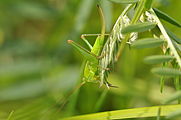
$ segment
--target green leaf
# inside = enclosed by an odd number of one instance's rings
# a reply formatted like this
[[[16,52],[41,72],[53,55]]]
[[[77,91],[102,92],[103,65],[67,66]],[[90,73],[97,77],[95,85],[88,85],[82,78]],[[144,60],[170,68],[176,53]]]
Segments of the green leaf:
[[[175,93],[168,98],[163,101],[163,104],[167,104],[179,99],[180,97],[181,99],[181,91],[179,91]]]
[[[155,68],[154,67],[151,71],[153,72],[151,73],[157,74],[163,76],[181,76],[181,71],[173,68],[159,67]]]
[[[133,32],[143,32],[153,28],[156,26],[156,23],[146,22],[144,23],[139,23],[131,25],[127,25],[129,26],[123,28],[121,32],[124,34],[130,33]]]
[[[170,60],[174,59],[174,57],[169,55],[155,55],[153,56],[149,56],[144,59],[144,62],[148,64],[157,64],[170,61]]]
[[[108,0],[115,3],[127,4],[131,4],[136,3],[140,0]]]
[[[7,120],[11,120],[12,116],[14,112],[15,111],[11,111],[7,119]]]
[[[170,37],[179,44],[181,44],[181,39],[177,37],[174,33],[167,29],[166,30],[166,31],[169,36]]]
[[[181,27],[181,24],[173,18],[168,15],[165,13],[155,8],[153,8],[153,9],[158,17],[174,25],[178,27]]]
[[[137,40],[130,45],[134,48],[150,48],[157,47],[163,44],[164,40],[155,38],[143,38],[145,39],[141,39]]]
[[[160,116],[166,116],[174,111],[181,109],[181,105],[167,105],[163,106],[159,106],[149,107],[137,108],[121,110],[111,111],[97,113],[84,115],[77,116],[65,118],[60,120],[106,120],[111,119],[109,120],[119,119],[136,118],[152,117],[156,117],[159,109],[160,109]]]

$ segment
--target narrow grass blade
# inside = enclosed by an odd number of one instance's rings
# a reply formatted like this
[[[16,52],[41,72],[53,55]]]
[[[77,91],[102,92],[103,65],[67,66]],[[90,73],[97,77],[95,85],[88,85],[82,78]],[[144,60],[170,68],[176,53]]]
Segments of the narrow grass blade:
[[[180,77],[178,75],[176,78],[175,76],[174,82],[176,90],[179,91],[180,89]]]
[[[165,79],[164,78],[166,77],[162,76],[161,75],[160,82],[160,91],[162,94],[164,87],[165,83]]]
[[[136,3],[140,0],[108,0],[115,3],[127,4],[131,4]]]
[[[181,27],[181,24],[173,18],[168,15],[165,13],[155,8],[153,9],[158,17],[174,25],[178,27]]]
[[[148,64],[157,64],[165,62],[167,62],[174,59],[174,57],[169,55],[155,55],[153,56],[149,56],[144,59],[144,62]]]
[[[174,82],[176,90],[179,91],[180,89],[180,77],[178,75],[176,78],[175,76]],[[179,97],[178,102],[179,105],[181,101],[181,100]]]
[[[108,91],[107,87],[103,92],[95,105],[94,110],[95,112],[99,111],[105,99],[108,92]]]
[[[179,91],[173,94],[173,95],[168,98],[164,100],[163,99],[163,104],[167,104],[172,102],[180,98],[181,98],[181,91]]]
[[[109,120],[119,119],[136,118],[154,117],[156,117],[158,113],[158,112],[160,108],[160,116],[166,116],[174,111],[181,109],[181,105],[167,105],[163,106],[159,106],[149,107],[137,108],[121,110],[111,111],[97,113],[84,115],[77,116],[61,119],[62,120],[106,120],[111,119]]]
[[[131,44],[131,47],[135,48],[139,48],[137,49],[142,48],[150,48],[157,47],[163,44],[164,42],[165,41],[161,39],[151,38],[143,38],[145,39],[140,39],[132,43],[134,44]]]
[[[14,112],[15,111],[11,111],[7,119],[5,120],[11,120],[12,116]]]
[[[181,76],[181,71],[173,68],[159,67],[155,68],[154,67],[151,71],[152,73],[157,74],[163,76]]]
[[[175,111],[169,114],[167,114],[169,115],[165,117],[168,119],[172,119],[173,118],[180,117],[181,115],[181,109],[176,111]]]
[[[169,36],[170,37],[179,44],[181,44],[181,39],[177,37],[174,33],[167,29],[166,30],[166,31]]]
[[[153,28],[156,26],[156,23],[146,22],[144,23],[139,23],[131,25],[126,26],[128,27],[123,28],[121,32],[124,34],[130,33],[133,32],[143,32]]]

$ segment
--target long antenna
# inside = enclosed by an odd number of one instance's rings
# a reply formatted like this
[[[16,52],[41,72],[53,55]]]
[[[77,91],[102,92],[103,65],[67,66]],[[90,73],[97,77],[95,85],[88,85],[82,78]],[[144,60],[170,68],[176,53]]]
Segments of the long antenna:
[[[105,19],[102,8],[100,7],[101,6],[97,4],[97,6],[100,16],[102,26],[101,33],[101,37],[104,37],[105,33]]]

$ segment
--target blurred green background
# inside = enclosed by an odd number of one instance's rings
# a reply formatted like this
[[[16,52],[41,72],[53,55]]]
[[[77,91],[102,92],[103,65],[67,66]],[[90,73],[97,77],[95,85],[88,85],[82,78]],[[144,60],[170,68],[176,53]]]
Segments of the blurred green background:
[[[100,21],[96,6],[98,2],[97,0],[0,0],[0,120],[3,120],[7,118],[11,111],[14,111],[11,120],[55,120],[62,117],[91,113],[102,111],[122,109],[147,106],[160,105],[162,100],[175,92],[172,79],[167,79],[163,95],[159,91],[159,77],[155,76],[149,71],[152,66],[146,65],[142,62],[144,56],[155,54],[161,54],[161,49],[152,49],[140,50],[126,49],[120,60],[116,65],[116,67],[109,77],[110,82],[119,87],[110,89],[98,109],[94,109],[95,105],[99,99],[105,88],[106,87],[99,88],[99,85],[89,83],[85,85],[71,96],[69,100],[62,110],[60,110],[61,105],[65,98],[75,87],[80,82],[79,77],[81,64],[83,59],[80,54],[75,51],[72,47],[68,45],[66,41],[70,39],[74,40],[85,46],[79,36],[84,33],[99,33],[100,29]],[[100,2],[106,17],[106,26],[107,32],[110,32],[114,23],[126,5],[113,4],[105,0],[103,0]],[[179,21],[181,21],[181,0],[155,0],[154,7],[155,7],[167,13]],[[167,27],[180,37],[181,37],[181,30],[167,23],[163,22]],[[93,43],[95,38],[89,38],[91,43]],[[145,118],[148,119],[156,119],[154,118]]]

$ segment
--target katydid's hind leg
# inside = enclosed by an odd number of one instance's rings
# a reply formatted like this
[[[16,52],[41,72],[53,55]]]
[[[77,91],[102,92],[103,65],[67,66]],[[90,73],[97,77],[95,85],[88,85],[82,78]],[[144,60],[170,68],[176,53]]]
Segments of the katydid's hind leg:
[[[91,50],[92,50],[92,46],[86,38],[86,37],[93,36],[98,36],[102,34],[83,34],[82,33],[81,38],[87,45],[90,49]],[[109,34],[105,34],[105,36],[109,36]]]
[[[95,61],[93,62],[97,61],[97,55],[96,55],[90,51],[86,49],[77,43],[72,40],[67,40],[67,42],[71,45],[85,57],[86,57],[86,59],[90,61]]]

